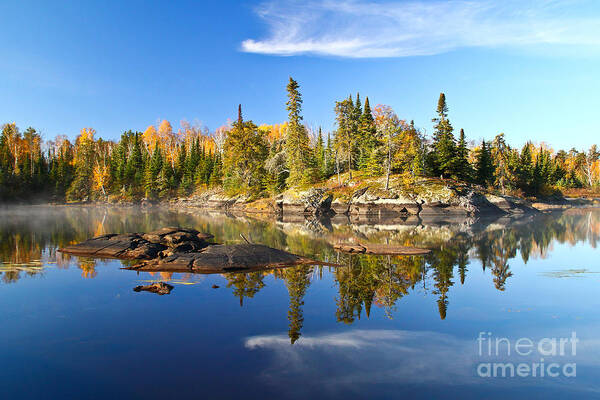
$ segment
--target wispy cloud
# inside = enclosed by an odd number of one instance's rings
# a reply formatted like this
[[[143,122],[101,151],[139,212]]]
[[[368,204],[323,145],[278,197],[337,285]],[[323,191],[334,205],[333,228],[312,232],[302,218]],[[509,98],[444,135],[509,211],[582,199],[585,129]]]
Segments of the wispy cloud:
[[[365,390],[365,384],[398,384],[473,385],[507,385],[506,379],[484,379],[477,376],[476,371],[477,364],[481,362],[493,362],[532,363],[540,362],[540,355],[534,351],[528,356],[518,356],[513,350],[509,355],[501,350],[498,357],[479,356],[476,338],[462,338],[448,334],[428,331],[388,330],[365,330],[354,329],[343,332],[304,335],[292,346],[287,335],[261,335],[246,338],[244,344],[247,349],[269,353],[273,356],[272,363],[260,374],[266,383],[288,389],[299,381],[306,382],[305,389],[299,388],[298,398],[307,398],[311,387],[328,392],[335,392],[341,389],[355,390]],[[600,341],[594,338],[597,326],[585,327],[586,339],[581,338],[577,346],[577,356],[572,356],[567,352],[566,356],[546,357],[546,362],[577,363],[578,372],[585,371],[584,375],[595,376],[589,373],[599,369]],[[511,381],[510,386],[542,384],[547,387],[573,387],[569,380],[555,379],[542,381],[531,378]],[[594,379],[578,379],[577,390],[598,392],[600,388]],[[571,332],[549,330],[543,332],[548,337],[563,337]],[[534,344],[542,337],[533,336]],[[512,344],[519,338],[510,338]]]
[[[363,0],[275,1],[262,4],[256,11],[259,17],[267,24],[269,32],[265,39],[249,39],[242,42],[242,50],[246,52],[276,55],[311,54],[357,58],[374,57],[397,57],[431,55],[467,47],[496,47],[505,46],[518,47],[534,45],[569,45],[600,46],[600,13],[595,0],[483,0],[393,1],[377,2]]]

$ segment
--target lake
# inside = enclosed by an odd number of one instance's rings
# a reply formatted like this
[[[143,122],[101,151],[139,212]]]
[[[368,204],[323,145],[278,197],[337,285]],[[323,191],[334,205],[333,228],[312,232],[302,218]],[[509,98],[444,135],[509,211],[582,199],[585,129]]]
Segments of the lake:
[[[419,220],[375,221],[276,219],[159,209],[31,206],[0,209],[0,389],[3,399],[76,398],[169,398],[177,396],[200,398],[366,398],[373,399],[410,398],[421,399],[444,398],[529,399],[600,398],[600,252],[600,209],[579,209],[518,219],[426,221]],[[69,257],[56,251],[60,247],[106,233],[145,232],[166,226],[188,227],[213,234],[217,243],[240,243],[242,235],[255,242],[344,266],[340,267],[305,266],[261,272],[212,275],[139,272],[121,269],[123,261]],[[424,246],[434,251],[425,256],[348,255],[336,252],[331,244],[352,241]],[[175,286],[169,295],[132,291],[135,286],[158,281]]]

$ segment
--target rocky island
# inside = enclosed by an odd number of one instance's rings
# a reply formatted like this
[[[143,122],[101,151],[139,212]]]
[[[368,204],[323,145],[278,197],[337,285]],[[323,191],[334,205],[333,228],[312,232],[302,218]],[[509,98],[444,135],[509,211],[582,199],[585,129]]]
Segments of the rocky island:
[[[316,265],[340,266],[336,264],[315,260],[263,245],[246,242],[241,244],[217,244],[209,241],[213,236],[193,229],[170,227],[147,233],[109,234],[95,237],[75,245],[67,246],[59,250],[63,253],[94,258],[111,258],[140,261],[124,268],[139,271],[159,271],[204,273],[245,272],[307,264]],[[396,246],[370,245],[363,247],[359,245],[339,245],[339,250],[352,253],[366,252],[380,254],[410,255],[425,254],[430,250],[410,247]]]

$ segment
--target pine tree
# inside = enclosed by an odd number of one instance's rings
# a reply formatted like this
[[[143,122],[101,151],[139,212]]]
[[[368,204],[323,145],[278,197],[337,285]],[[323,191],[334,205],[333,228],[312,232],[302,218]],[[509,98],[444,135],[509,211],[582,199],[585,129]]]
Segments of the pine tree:
[[[335,151],[333,147],[333,142],[331,139],[331,135],[329,132],[327,136],[327,141],[325,150],[324,175],[325,178],[329,178],[331,176],[335,173],[335,168],[336,162]]]
[[[264,163],[268,154],[268,148],[265,138],[252,121],[243,121],[241,114],[241,105],[238,112],[238,121],[235,122],[233,128],[229,133],[224,145],[224,156],[223,160],[224,174],[224,185],[226,189],[232,192],[246,191],[256,195],[262,190],[264,181]]]
[[[456,174],[457,178],[463,181],[472,181],[472,169],[468,159],[469,151],[466,140],[463,128],[462,130],[461,128],[458,144],[456,148],[456,154],[453,168]]]
[[[517,168],[517,172],[518,182],[517,184],[519,188],[527,192],[531,191],[531,187],[533,175],[533,160],[531,150],[532,145],[530,141],[523,146],[521,152]]]
[[[134,194],[138,192],[142,185],[144,170],[144,161],[142,155],[140,139],[141,133],[137,132],[133,135],[133,141],[131,151],[127,160],[125,175],[126,182],[130,189],[130,194]]]
[[[445,177],[455,175],[455,168],[456,146],[455,139],[453,135],[453,128],[448,119],[446,99],[444,93],[441,93],[438,101],[437,112],[438,116],[431,121],[437,123],[434,127],[433,148],[434,154],[433,158],[434,164],[433,168],[436,174]]]
[[[145,185],[146,197],[150,198],[154,198],[158,195],[157,180],[159,175],[163,169],[163,158],[161,150],[158,146],[158,143],[156,143],[151,157],[146,165],[145,172]]]
[[[324,178],[326,174],[325,167],[325,149],[324,144],[321,127],[319,127],[318,133],[317,142],[315,146],[314,153],[315,164],[318,175],[318,179],[320,180]]]
[[[349,178],[352,179],[353,160],[354,162],[353,154],[356,148],[356,127],[353,121],[354,104],[350,96],[349,98],[336,103],[335,109],[338,128],[335,135],[334,142],[335,149],[339,157],[337,161],[340,159],[345,159],[349,174]],[[339,173],[339,166],[335,166],[338,170]]]
[[[215,156],[214,164],[213,169],[211,175],[209,179],[209,185],[213,187],[217,187],[222,185],[223,172],[222,174],[223,167],[221,157],[219,153],[218,152]]]
[[[476,182],[481,185],[487,186],[493,182],[493,167],[491,155],[489,148],[487,144],[484,139],[481,144],[481,148],[478,150],[476,158]]]
[[[359,168],[364,169],[371,169],[366,166],[369,159],[374,158],[374,151],[379,145],[376,134],[376,126],[370,106],[368,97],[366,97],[364,105],[364,109],[359,121],[359,147],[361,149],[358,162]]]
[[[307,266],[302,266],[288,269],[284,272],[286,285],[289,295],[289,309],[288,313],[289,327],[288,335],[289,334],[291,344],[294,344],[298,340],[301,335],[301,330],[304,322],[302,307],[304,303],[303,299],[307,289],[310,284],[310,275],[311,269]]]
[[[312,171],[310,171],[312,164],[309,138],[306,129],[301,123],[303,118],[301,114],[302,104],[302,99],[298,83],[290,77],[287,87],[288,97],[286,104],[286,108],[288,112],[288,121],[285,148],[287,159],[287,165],[289,172],[289,176],[287,180],[288,186],[293,186],[310,181]]]

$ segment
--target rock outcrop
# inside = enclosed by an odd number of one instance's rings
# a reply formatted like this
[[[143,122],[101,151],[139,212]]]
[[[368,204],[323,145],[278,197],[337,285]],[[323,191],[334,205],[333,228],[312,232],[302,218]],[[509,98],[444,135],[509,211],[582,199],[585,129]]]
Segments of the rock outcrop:
[[[158,282],[149,285],[137,286],[133,289],[136,292],[145,291],[153,293],[160,295],[170,294],[173,288],[173,286],[163,282]]]
[[[300,256],[259,244],[243,244],[221,245],[208,242],[212,235],[199,232],[193,229],[175,228],[164,228],[150,233],[112,234],[96,237],[75,245],[68,246],[59,250],[64,253],[90,257],[128,259],[139,260],[143,262],[124,268],[141,271],[163,271],[182,272],[219,273],[235,271],[250,271],[291,266],[302,264],[315,264],[336,266],[336,264],[325,263]]]
[[[252,201],[246,196],[238,196],[228,197],[223,191],[215,190],[205,192],[173,203],[178,207],[191,207],[232,212],[237,211],[249,213],[273,213],[281,215],[313,216],[318,217],[339,214],[365,219],[393,218],[413,216],[426,217],[447,217],[535,213],[539,209],[569,208],[569,202],[554,202],[552,207],[547,207],[545,203],[530,205],[527,201],[514,197],[489,194],[482,188],[449,180],[433,179],[423,179],[411,185],[396,184],[388,190],[384,190],[382,181],[376,179],[362,184],[352,191],[352,185],[326,188],[311,188],[307,190],[290,189],[274,198],[265,198]]]
[[[275,201],[278,211],[284,214],[298,214],[320,216],[333,214],[331,207],[334,196],[325,189],[319,188],[313,188],[302,192],[297,192],[290,190],[278,196]]]
[[[200,250],[210,245],[208,241],[213,236],[191,229],[169,227],[145,234],[136,233],[126,234],[110,234],[99,236],[75,245],[67,246],[59,251],[70,254],[101,258],[112,258],[142,260],[148,260],[178,252],[181,253]]]

